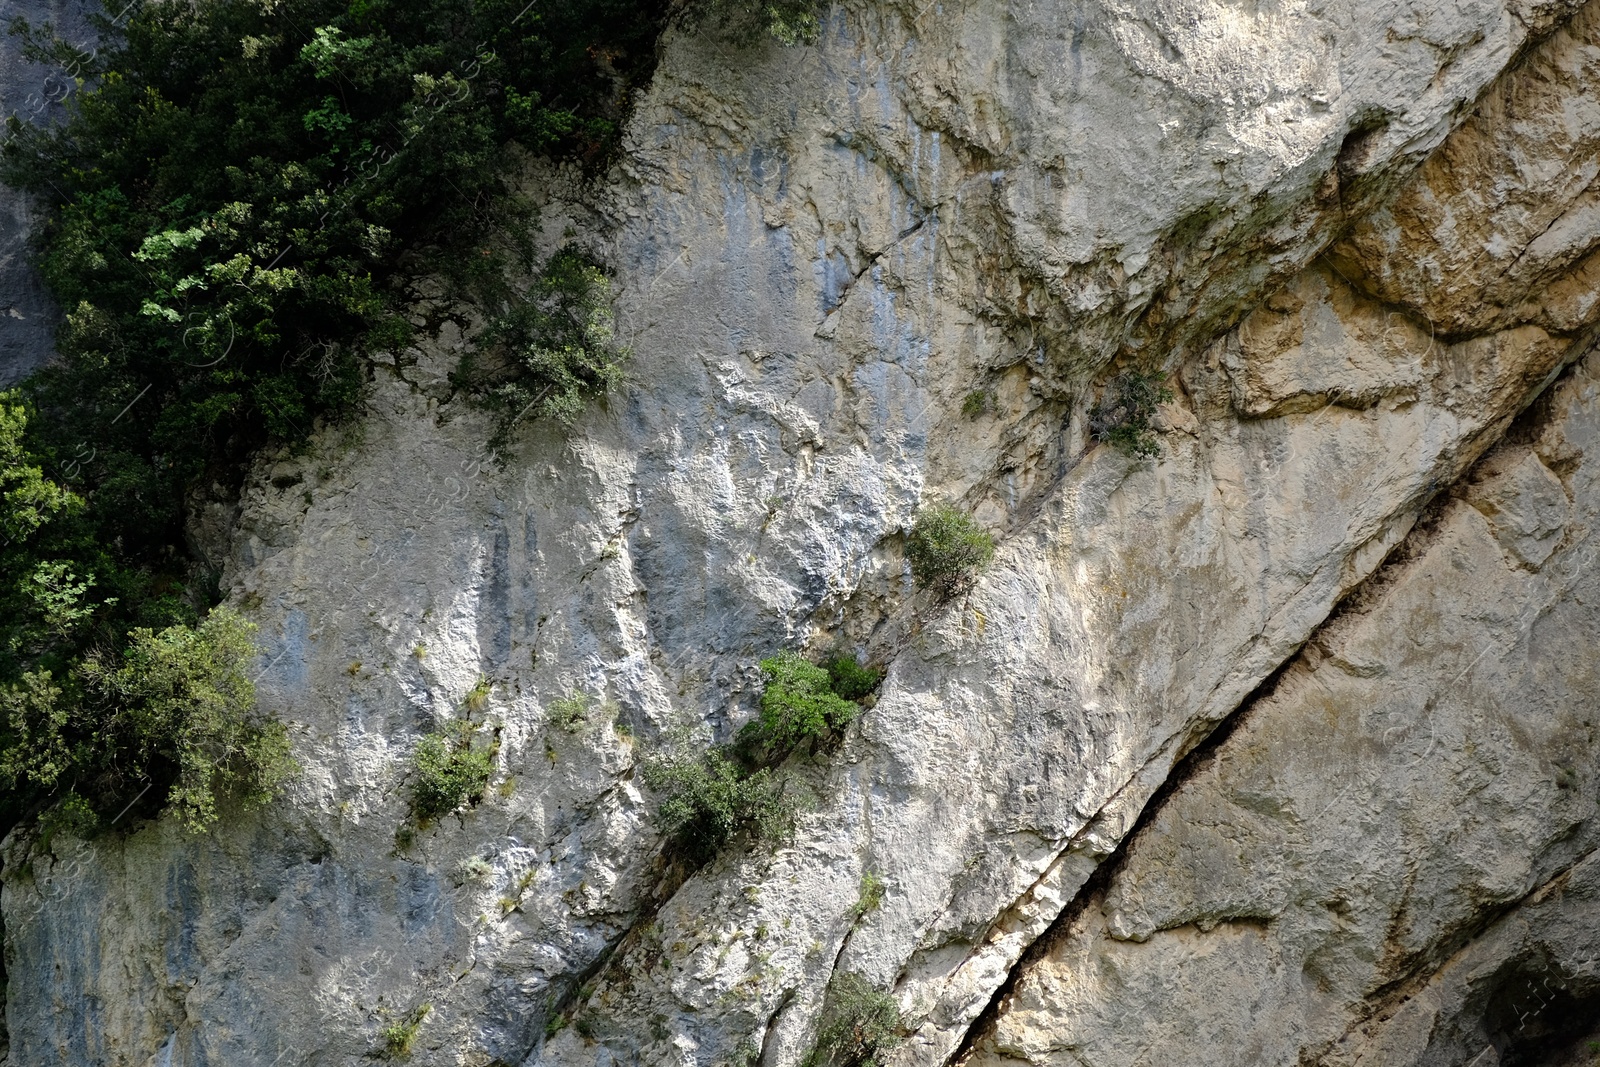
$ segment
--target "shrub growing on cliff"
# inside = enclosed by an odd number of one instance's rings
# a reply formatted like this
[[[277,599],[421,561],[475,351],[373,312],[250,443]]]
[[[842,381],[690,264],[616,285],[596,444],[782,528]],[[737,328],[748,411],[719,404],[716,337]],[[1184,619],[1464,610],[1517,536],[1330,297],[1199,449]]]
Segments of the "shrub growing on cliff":
[[[250,665],[255,657],[254,626],[226,607],[217,609],[196,627],[135,628],[120,655],[93,650],[59,679],[48,670],[29,671],[0,692],[5,745],[0,754],[0,784],[44,795],[71,782],[73,804],[87,804],[85,797],[98,799],[101,812],[121,797],[132,801],[140,783],[165,787],[166,810],[192,831],[206,830],[216,819],[219,800],[229,796],[251,807],[267,802],[294,770],[287,733],[282,723],[255,714]]]
[[[527,290],[506,301],[502,313],[486,328],[479,341],[479,350],[464,359],[456,381],[479,394],[496,416],[496,431],[490,443],[497,450],[504,448],[517,425],[524,419],[550,418],[570,424],[591,401],[601,396],[620,381],[629,351],[615,339],[609,280],[596,262],[576,247],[568,246],[552,256]]]
[[[900,1045],[904,1021],[897,1004],[890,995],[876,991],[862,976],[846,972],[838,974],[830,981],[815,1046],[804,1062],[804,1067],[879,1067],[881,1056]]]
[[[1107,388],[1104,398],[1089,411],[1091,436],[1096,440],[1109,443],[1134,458],[1152,458],[1159,454],[1159,441],[1151,422],[1159,404],[1172,401],[1175,395],[1164,384],[1165,374],[1128,371],[1116,377]]]
[[[825,740],[842,730],[861,712],[858,705],[840,696],[833,690],[829,671],[809,662],[797,653],[788,651],[759,661],[765,682],[758,717],[745,728],[748,743],[765,759],[779,759],[801,745]]]
[[[409,1056],[422,1025],[432,1010],[431,1004],[422,1004],[402,1019],[383,1027],[380,1033],[382,1044],[379,1055],[385,1059],[401,1059]]]
[[[907,553],[915,582],[922,588],[935,590],[941,596],[950,596],[970,588],[978,572],[992,560],[995,550],[994,538],[966,514],[953,506],[935,503],[918,511],[907,541]]]
[[[696,864],[708,861],[740,833],[757,843],[773,843],[786,837],[792,830],[796,807],[766,768],[748,774],[718,749],[697,753],[681,751],[662,755],[646,762],[643,769],[646,784],[664,795],[657,812],[658,826],[685,858]]]
[[[870,695],[878,686],[882,677],[881,672],[864,666],[848,653],[839,652],[824,660],[821,665],[828,672],[829,684],[834,693],[846,700],[859,701]]]
[[[493,771],[497,745],[493,740],[485,741],[470,720],[455,720],[422,738],[413,756],[413,811],[419,821],[426,822],[481,799]]]
[[[820,13],[823,5],[817,0],[702,0],[684,6],[684,20],[692,26],[704,25],[715,27],[722,33],[746,40],[754,40],[767,35],[786,45],[794,45],[814,41],[820,33]]]

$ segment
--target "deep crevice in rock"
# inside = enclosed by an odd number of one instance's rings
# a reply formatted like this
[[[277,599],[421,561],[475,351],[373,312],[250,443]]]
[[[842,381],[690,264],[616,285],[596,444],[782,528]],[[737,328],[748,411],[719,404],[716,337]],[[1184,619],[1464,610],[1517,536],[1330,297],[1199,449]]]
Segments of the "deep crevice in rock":
[[[1134,824],[1109,856],[1105,857],[1076,894],[1050,924],[1023,952],[946,1062],[962,1064],[978,1042],[992,1033],[1018,982],[1041,960],[1050,954],[1082,914],[1102,896],[1127,858],[1131,845],[1182,785],[1210,765],[1219,749],[1238,728],[1256,702],[1274,692],[1284,674],[1299,657],[1292,654],[1227,717],[1175,764],[1171,772],[1144,806]]]
[[[1177,791],[1205,770],[1258,703],[1272,696],[1284,676],[1304,659],[1306,648],[1320,645],[1320,639],[1349,615],[1365,613],[1411,562],[1422,557],[1437,534],[1437,521],[1460,487],[1467,485],[1499,445],[1530,443],[1553,415],[1551,399],[1560,383],[1573,374],[1593,345],[1575,346],[1567,361],[1508,423],[1499,437],[1452,482],[1442,487],[1421,507],[1421,516],[1411,530],[1393,546],[1371,573],[1345,593],[1297,648],[1200,741],[1175,763],[1165,780],[1146,803],[1130,829],[1045,930],[1024,950],[946,1062],[962,1065],[981,1041],[993,1034],[1018,983],[1059,945],[1078,918],[1103,897],[1137,840]],[[1465,947],[1496,922],[1549,885],[1549,881],[1487,915],[1456,941],[1455,951]],[[1562,1028],[1531,1053],[1579,1041]],[[1416,972],[1389,988],[1409,987],[1417,981]],[[1504,1060],[1532,1066],[1537,1060]]]

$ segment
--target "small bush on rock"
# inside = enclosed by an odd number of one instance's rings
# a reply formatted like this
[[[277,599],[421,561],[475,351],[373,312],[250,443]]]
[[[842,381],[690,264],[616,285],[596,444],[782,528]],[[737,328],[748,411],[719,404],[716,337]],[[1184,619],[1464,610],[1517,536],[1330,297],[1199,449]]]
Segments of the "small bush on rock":
[[[400,1059],[409,1055],[422,1024],[432,1009],[430,1004],[423,1004],[408,1014],[404,1019],[386,1026],[381,1031],[383,1046],[380,1053],[383,1059]]]
[[[550,722],[570,732],[576,732],[587,722],[592,701],[585,693],[575,691],[567,696],[552,700],[547,708]]]
[[[761,661],[760,666],[766,683],[761,699],[759,717],[745,728],[746,740],[761,758],[779,760],[802,744],[819,742],[836,734],[859,714],[859,706],[837,694],[831,685],[830,671],[812,664],[795,652],[784,652]]]
[[[468,721],[457,720],[424,737],[418,745],[413,760],[415,779],[413,787],[413,810],[418,820],[424,822],[448,813],[467,803],[474,803],[481,798],[492,774],[497,746],[493,743],[485,744],[477,739],[478,730]]]
[[[861,880],[858,900],[853,909],[854,914],[858,920],[882,905],[887,885],[878,873],[869,870],[864,872]]]
[[[647,762],[644,767],[645,784],[665,795],[656,815],[659,827],[688,861],[705,863],[740,833],[757,843],[774,843],[787,837],[792,830],[796,807],[765,768],[748,775],[716,748],[706,752],[668,754]]]
[[[1092,407],[1089,414],[1091,435],[1095,440],[1108,443],[1134,458],[1152,458],[1159,454],[1159,441],[1151,422],[1159,404],[1172,401],[1175,395],[1163,384],[1167,378],[1164,374],[1129,371],[1120,375],[1108,386],[1104,399]]]
[[[830,686],[834,693],[846,700],[859,701],[871,694],[878,686],[882,677],[881,672],[861,665],[852,655],[840,652],[826,659],[821,666],[827,671]]]
[[[911,564],[913,578],[919,587],[933,590],[942,596],[950,596],[971,587],[978,572],[993,559],[995,548],[994,538],[965,513],[950,505],[936,504],[923,508],[917,515],[907,542],[907,555]]]
[[[804,1062],[805,1067],[879,1067],[881,1056],[899,1045],[904,1022],[897,1004],[890,995],[876,991],[861,975],[840,972],[830,983],[816,1043],[813,1050]]]

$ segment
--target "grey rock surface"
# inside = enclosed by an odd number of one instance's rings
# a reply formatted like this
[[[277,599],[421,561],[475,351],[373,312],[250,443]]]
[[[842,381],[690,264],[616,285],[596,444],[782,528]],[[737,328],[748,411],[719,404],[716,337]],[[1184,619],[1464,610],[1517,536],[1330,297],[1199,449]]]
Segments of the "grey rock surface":
[[[1085,899],[1046,956],[1026,971],[968,1064],[1299,1064],[1356,1065],[1533,1064],[1593,1061],[1587,1042],[1600,1036],[1600,914],[1595,895],[1600,823],[1600,679],[1594,653],[1600,536],[1600,362],[1590,356],[1562,381],[1523,439],[1501,444],[1427,520],[1356,601],[1326,625],[1131,841],[1108,884]],[[1531,571],[1520,530],[1479,510],[1490,499],[1551,515],[1559,533]]]
[[[379,1052],[381,1027],[428,1005],[413,1059],[439,1064],[800,1063],[832,975],[849,970],[894,993],[908,1024],[892,1063],[945,1063],[971,1038],[974,1056],[1049,1056],[1088,1015],[1047,991],[1056,958],[1018,963],[1045,931],[1081,911],[1107,856],[1122,876],[1194,781],[1165,794],[1132,847],[1123,840],[1182,758],[1246,705],[1230,745],[1264,718],[1259,690],[1310,641],[1331,641],[1340,601],[1378,595],[1386,556],[1432,551],[1441,492],[1494,586],[1572,621],[1553,629],[1544,676],[1494,675],[1506,700],[1542,679],[1551,708],[1582,683],[1549,676],[1596,633],[1566,575],[1587,505],[1573,491],[1582,453],[1500,443],[1511,426],[1578,424],[1528,406],[1589,349],[1594,308],[1581,277],[1596,236],[1585,210],[1592,153],[1592,5],[1465,0],[1452,4],[984,1],[958,5],[867,3],[832,10],[816,46],[738,53],[713,39],[674,36],[631,124],[627,157],[597,195],[561,175],[529,170],[551,246],[575,233],[617,270],[619,326],[636,353],[627,385],[570,432],[531,427],[503,463],[487,454],[488,420],[448,388],[470,321],[423,290],[415,313],[445,321],[435,336],[380,363],[363,419],[319,432],[306,452],[261,457],[237,506],[206,505],[195,539],[226,563],[226,585],[263,628],[262,702],[291,722],[303,773],[280,805],[196,839],[161,821],[30,857],[26,833],[9,839],[3,880],[12,1064],[361,1064]],[[638,759],[682,733],[725,740],[754,712],[760,656],[838,645],[888,668],[880,699],[835,753],[791,759],[783,775],[813,797],[790,846],[731,850],[675,888],[665,876]],[[1558,934],[1494,926],[1519,893],[1547,908],[1549,932],[1583,925],[1580,866],[1592,774],[1562,793],[1529,792],[1518,732],[1504,727],[1494,753],[1529,806],[1492,871],[1424,841],[1441,897],[1399,942],[1447,1020],[1488,986],[1432,966],[1440,943],[1493,961]],[[1299,847],[1325,866],[1294,866],[1271,825],[1257,828],[1283,871],[1228,881],[1222,858],[1152,868],[1152,912],[1126,908],[1124,945],[1163,945],[1198,869],[1243,952],[1267,944],[1234,899],[1287,903],[1295,878],[1369,860],[1364,808],[1351,800]],[[486,801],[406,839],[409,756],[424,730],[465,714],[494,723],[502,746]],[[902,536],[919,505],[957,501],[1002,538],[997,560],[970,594],[943,606],[911,587]],[[1139,364],[1173,372],[1158,459],[1140,463],[1088,438],[1086,414],[1116,369]],[[1271,1008],[1335,1051],[1380,972],[1354,937],[1333,946],[1331,991],[1306,1008],[1284,977]],[[1467,573],[1397,645],[1373,636],[1373,663],[1399,662],[1420,641],[1414,687],[1461,661],[1451,628],[1484,586]],[[1361,730],[1414,729],[1409,704],[1379,722],[1352,704],[1348,732],[1296,781],[1362,781],[1377,768]],[[1189,1029],[1269,1001],[1245,979],[1187,1002]],[[575,729],[552,721],[550,702],[579,691],[598,705]],[[1442,809],[1477,780],[1412,775]],[[1084,981],[1101,1019],[1139,1003]],[[881,908],[856,912],[868,872],[887,887]]]
[[[12,384],[49,359],[59,310],[29,260],[29,234],[40,221],[37,206],[27,197],[0,185],[0,387]],[[0,36],[0,117],[16,116],[24,122],[47,124],[56,118],[76,86],[61,72],[53,72],[23,59],[19,37]],[[35,26],[51,24],[62,38],[91,49],[96,38],[86,16],[100,7],[88,0],[8,0],[4,10],[4,24],[21,17]]]

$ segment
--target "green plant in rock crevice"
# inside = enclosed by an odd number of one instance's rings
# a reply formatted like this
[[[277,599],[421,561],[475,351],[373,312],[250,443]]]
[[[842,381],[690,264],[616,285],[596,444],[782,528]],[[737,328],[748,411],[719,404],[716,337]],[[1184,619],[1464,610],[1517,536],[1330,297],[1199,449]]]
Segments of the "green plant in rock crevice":
[[[379,1034],[383,1044],[379,1054],[386,1059],[399,1059],[410,1055],[422,1024],[433,1008],[430,1004],[423,1004],[407,1014],[405,1018],[383,1027]]]
[[[961,415],[970,421],[974,421],[980,418],[991,410],[995,402],[993,393],[987,390],[978,389],[968,393],[964,398],[961,409]]]
[[[754,843],[769,844],[784,840],[792,833],[797,806],[767,768],[748,773],[717,748],[696,753],[682,748],[655,756],[643,764],[644,783],[664,796],[657,810],[657,824],[677,852],[694,864],[705,863],[737,836],[744,835]]]
[[[749,42],[767,36],[789,46],[815,41],[820,34],[821,26],[819,17],[822,5],[818,0],[703,0],[685,7],[685,22],[692,27],[713,26],[724,35]]]
[[[963,511],[946,504],[931,504],[919,510],[907,539],[906,552],[916,584],[945,597],[957,594],[971,587],[979,571],[990,563],[995,553],[995,539]]]
[[[881,876],[872,870],[867,870],[862,875],[857,903],[853,906],[853,913],[858,921],[881,906],[885,895],[886,885]]]
[[[424,823],[481,799],[493,771],[499,741],[497,729],[486,742],[479,736],[481,731],[468,720],[454,720],[422,738],[413,756],[413,811],[418,821]]]
[[[765,682],[758,717],[745,727],[742,738],[759,761],[776,761],[803,744],[815,744],[836,735],[860,713],[860,706],[838,695],[833,688],[829,670],[811,663],[797,653],[788,651],[759,661]],[[853,675],[851,681],[861,681]]]
[[[882,679],[882,672],[860,664],[853,655],[843,652],[837,652],[823,660],[820,665],[827,672],[830,686],[834,693],[845,700],[862,701],[876,690]]]
[[[861,976],[847,972],[835,974],[829,984],[815,1044],[803,1063],[804,1067],[879,1067],[883,1055],[891,1051],[901,1043],[904,1020],[898,1006],[892,996],[877,991]]]
[[[455,383],[476,393],[495,416],[496,428],[489,445],[496,451],[505,450],[516,427],[524,420],[549,418],[569,425],[589,404],[619,383],[630,351],[616,340],[609,279],[594,258],[571,244],[552,255],[527,288],[504,299],[502,312],[486,327],[456,373]]]
[[[1118,375],[1107,387],[1104,398],[1089,409],[1089,427],[1091,436],[1096,440],[1109,443],[1133,458],[1148,459],[1160,454],[1159,440],[1151,422],[1160,404],[1171,402],[1175,396],[1165,383],[1167,375],[1133,370]]]

